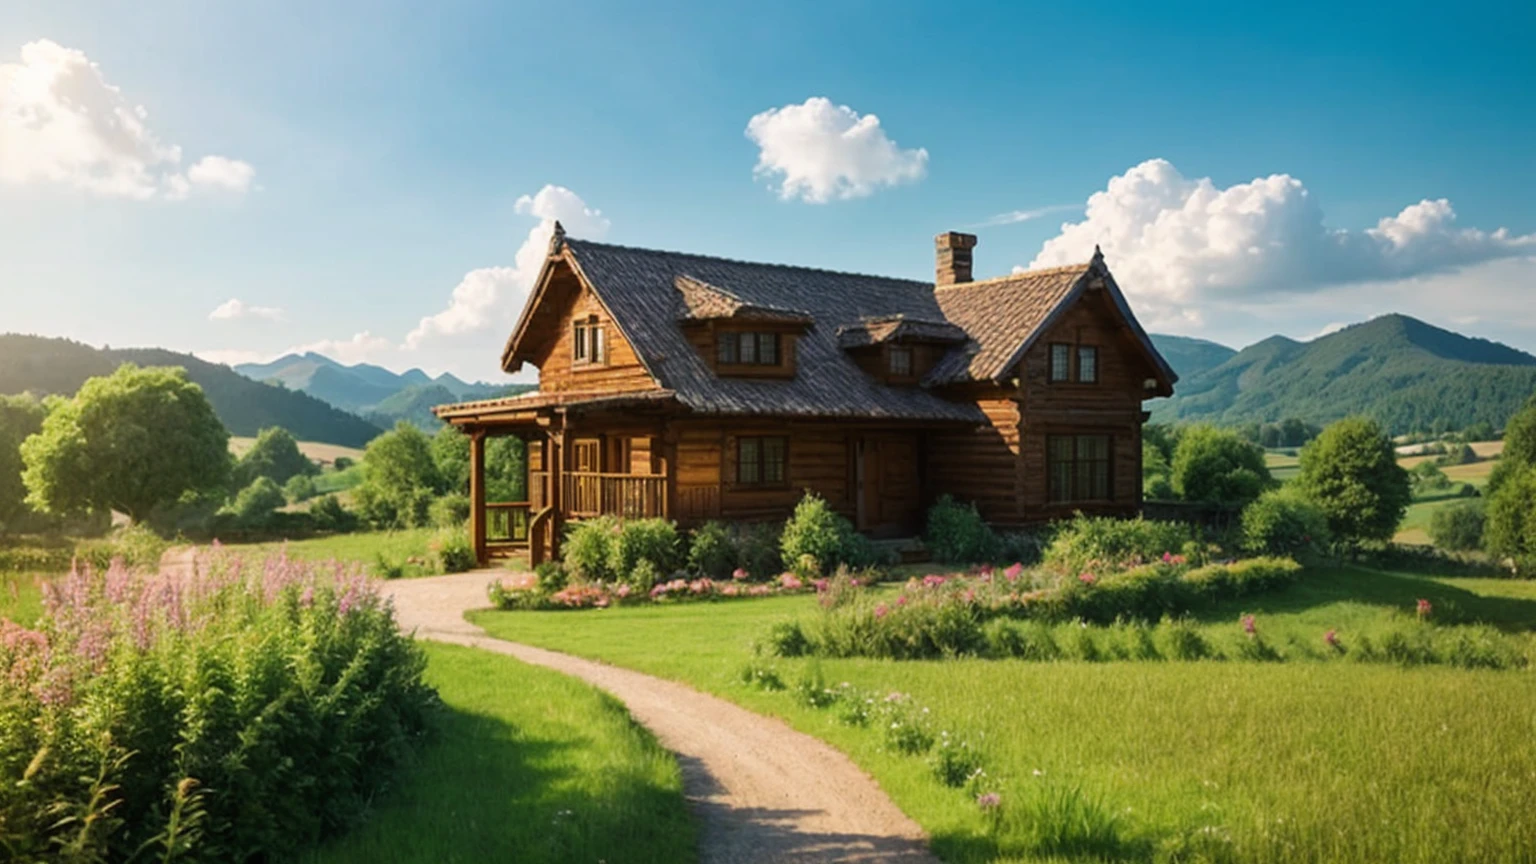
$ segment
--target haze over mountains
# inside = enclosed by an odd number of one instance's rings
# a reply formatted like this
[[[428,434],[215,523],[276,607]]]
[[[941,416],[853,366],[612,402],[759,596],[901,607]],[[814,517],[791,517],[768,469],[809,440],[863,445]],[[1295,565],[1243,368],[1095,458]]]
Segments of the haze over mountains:
[[[1489,340],[1467,337],[1404,315],[1388,314],[1303,343],[1277,335],[1223,357],[1219,345],[1178,337],[1152,336],[1180,376],[1173,398],[1148,403],[1154,422],[1208,421],[1224,425],[1275,421],[1293,417],[1320,424],[1358,413],[1375,418],[1397,433],[1419,430],[1459,429],[1476,422],[1487,422],[1498,428],[1536,391],[1536,356]]]

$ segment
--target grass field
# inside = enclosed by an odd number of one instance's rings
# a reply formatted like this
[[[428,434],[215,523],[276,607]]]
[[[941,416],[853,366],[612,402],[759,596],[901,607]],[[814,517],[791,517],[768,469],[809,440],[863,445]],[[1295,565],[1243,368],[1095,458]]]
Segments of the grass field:
[[[814,668],[833,686],[843,682],[877,693],[904,691],[930,709],[934,727],[970,739],[985,755],[984,768],[1010,802],[1033,800],[1047,791],[1119,826],[1107,856],[1142,861],[1185,844],[1182,859],[1223,861],[1528,861],[1536,838],[1536,677],[1527,672],[1484,672],[1344,663],[1036,663],[968,659],[944,661],[772,660],[790,686]],[[814,602],[804,596],[738,603],[611,609],[593,613],[481,612],[471,617],[496,635],[587,656],[687,682],[788,722],[845,750],[932,834],[935,851],[949,861],[1060,861],[1042,850],[1026,808],[991,833],[971,793],[944,787],[923,760],[889,751],[876,731],[841,724],[830,711],[805,707],[788,693],[758,691],[738,683],[754,638],[786,616],[815,614]],[[1451,580],[1343,570],[1318,572],[1290,592],[1245,603],[1272,640],[1294,633],[1317,640],[1325,627],[1348,633],[1401,617],[1419,596],[1518,631],[1536,624],[1536,584],[1488,580]],[[1236,604],[1207,615],[1212,637],[1238,628]]]
[[[41,591],[35,574],[0,572],[0,619],[7,619],[23,624],[31,624],[41,613]]]
[[[694,828],[684,801],[677,762],[612,697],[570,678],[482,650],[426,643],[428,682],[438,690],[446,709],[439,733],[399,789],[385,798],[367,823],[305,860],[308,864],[482,862],[687,862],[695,860]]]
[[[297,441],[300,452],[310,459],[323,464],[333,463],[337,457],[347,457],[355,462],[360,460],[363,454],[362,449],[318,442]],[[254,446],[255,437],[230,437],[230,452],[238,458]]]
[[[380,555],[396,563],[405,563],[407,576],[435,575],[430,566],[430,543],[440,529],[419,528],[394,531],[378,531],[331,535],[298,540],[232,545],[226,547],[259,559],[285,550],[290,557],[301,560],[322,561],[360,562],[371,569]],[[526,568],[526,559],[509,557],[500,563],[510,568]]]

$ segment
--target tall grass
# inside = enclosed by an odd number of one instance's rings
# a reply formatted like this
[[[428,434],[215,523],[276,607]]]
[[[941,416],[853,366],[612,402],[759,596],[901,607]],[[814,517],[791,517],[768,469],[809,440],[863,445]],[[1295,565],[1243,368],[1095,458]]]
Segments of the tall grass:
[[[1175,662],[962,660],[754,659],[751,643],[777,620],[821,614],[810,598],[783,597],[739,604],[626,608],[583,614],[575,627],[569,613],[485,612],[472,617],[497,636],[567,651],[683,681],[786,721],[847,751],[930,835],[938,855],[952,862],[1124,859],[1177,861],[1358,862],[1525,861],[1536,843],[1536,676],[1524,672],[1352,663]],[[1410,614],[1418,597],[1509,632],[1527,633],[1536,623],[1536,595],[1527,585],[1496,580],[1444,580],[1342,569],[1311,571],[1287,591],[1220,603],[1184,625],[1184,637],[1225,644],[1244,638],[1241,614],[1258,614],[1258,627],[1280,642],[1292,627],[1318,643],[1330,626],[1343,634],[1388,625]],[[792,683],[820,676],[828,689],[887,695],[894,692],[926,708],[934,741],[947,732],[975,743],[1000,801],[995,809],[981,807],[976,786],[956,788],[941,780],[928,756],[903,753],[855,699],[820,708]],[[755,680],[788,682],[787,690],[743,684],[742,668],[753,667]]]

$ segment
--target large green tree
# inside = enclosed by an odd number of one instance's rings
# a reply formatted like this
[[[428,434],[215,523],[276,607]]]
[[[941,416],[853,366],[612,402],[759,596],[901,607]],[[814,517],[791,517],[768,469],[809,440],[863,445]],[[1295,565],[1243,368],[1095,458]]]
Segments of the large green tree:
[[[1533,397],[1524,407],[1513,415],[1505,425],[1502,454],[1489,479],[1487,486],[1489,494],[1496,493],[1507,479],[1525,467],[1536,466],[1536,397]]]
[[[143,521],[156,506],[172,504],[189,494],[204,494],[224,489],[230,474],[229,436],[198,385],[191,382],[181,368],[143,368],[126,363],[109,376],[87,379],[73,399],[60,402],[47,416],[38,432],[21,445],[29,503],[45,512],[70,513],[109,509],[124,513],[135,523]]]
[[[235,467],[235,485],[242,490],[259,477],[269,478],[280,487],[294,476],[318,474],[318,466],[301,452],[295,439],[287,430],[280,427],[269,427],[260,431],[251,449],[240,458]]]
[[[1536,466],[1524,465],[1509,473],[1500,488],[1489,497],[1483,538],[1486,549],[1495,556],[1513,561],[1518,571],[1527,576],[1536,570]]]
[[[1330,425],[1301,451],[1298,483],[1302,492],[1325,512],[1335,539],[1351,542],[1366,540],[1388,540],[1393,536],[1411,500],[1411,485],[1408,473],[1398,465],[1392,441],[1376,422],[1363,418],[1349,418]]]
[[[1173,455],[1170,480],[1174,491],[1184,500],[1241,506],[1248,504],[1274,484],[1260,448],[1233,431],[1202,425],[1187,429],[1180,436]]]
[[[427,511],[433,498],[448,488],[433,456],[432,441],[418,427],[401,420],[394,429],[375,438],[366,447],[363,459],[363,481],[356,489],[356,497],[361,511],[370,522],[381,527],[408,527],[428,524]]]
[[[23,441],[40,430],[46,413],[42,404],[29,393],[16,396],[0,396],[0,531],[8,530],[27,509],[25,503],[26,489],[23,479],[23,465],[19,449]]]

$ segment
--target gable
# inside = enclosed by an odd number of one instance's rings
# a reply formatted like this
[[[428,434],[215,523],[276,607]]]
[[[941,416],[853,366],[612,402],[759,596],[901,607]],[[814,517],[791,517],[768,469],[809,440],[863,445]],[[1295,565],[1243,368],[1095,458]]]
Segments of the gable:
[[[540,392],[626,392],[659,389],[659,384],[646,367],[618,320],[563,256],[550,258],[509,345],[504,367],[512,373],[526,361],[540,370]],[[603,354],[601,362],[579,359],[576,347],[578,327],[601,329]]]

